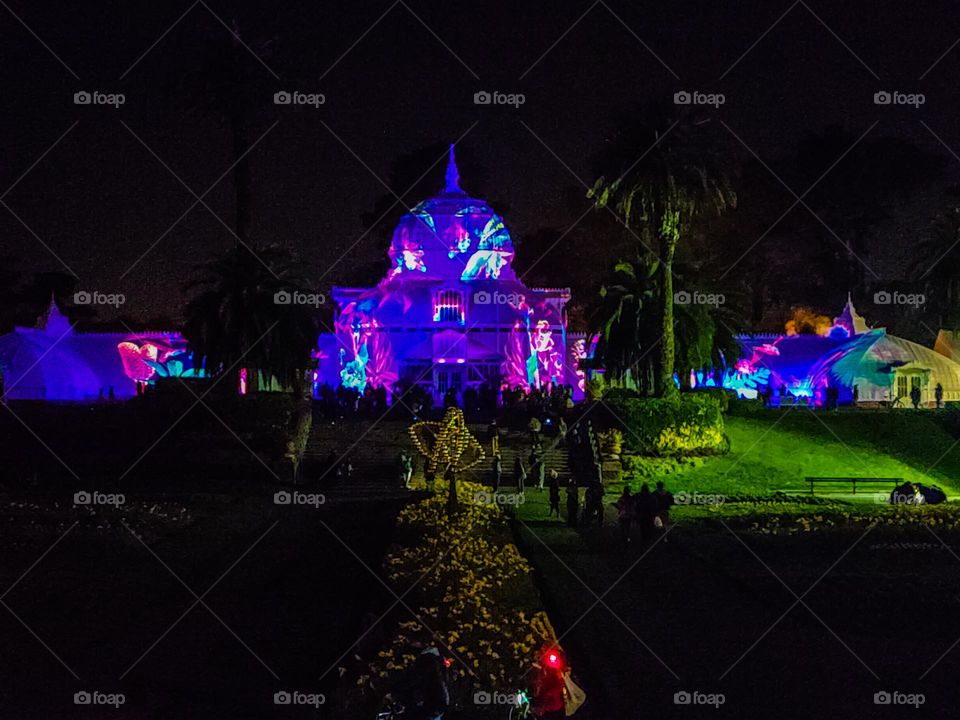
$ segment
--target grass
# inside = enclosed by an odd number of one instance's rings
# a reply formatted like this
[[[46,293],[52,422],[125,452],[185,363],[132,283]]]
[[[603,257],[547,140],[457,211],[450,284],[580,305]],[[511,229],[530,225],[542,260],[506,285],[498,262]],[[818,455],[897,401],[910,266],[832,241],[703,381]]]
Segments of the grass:
[[[722,496],[722,503],[677,505],[671,513],[676,520],[706,520],[719,517],[743,522],[758,518],[762,527],[781,518],[817,514],[832,518],[838,524],[844,525],[853,506],[858,518],[873,514],[882,519],[896,510],[885,503],[893,484],[862,485],[855,496],[850,483],[819,483],[812,497],[804,477],[891,477],[942,487],[952,501],[960,496],[960,485],[952,478],[960,476],[960,446],[931,413],[820,413],[815,415],[804,409],[766,412],[749,417],[726,416],[726,430],[732,447],[725,456],[680,460],[645,460],[641,471],[624,478],[635,492],[643,481],[652,486],[661,479],[676,496],[682,493]],[[547,494],[529,490],[515,515],[523,521],[541,521],[548,516]],[[610,508],[626,482],[606,485],[607,522],[613,522],[615,512]]]
[[[789,410],[752,418],[726,417],[726,430],[731,442],[730,452],[725,456],[680,464],[666,481],[675,489],[728,495],[769,496],[775,493],[806,494],[810,489],[804,477],[895,477],[941,487],[952,497],[960,490],[960,486],[952,479],[960,474],[960,448],[953,448],[955,440],[934,421],[918,414],[910,418],[899,418],[894,413],[836,414],[813,414],[806,410]],[[817,491],[839,499],[872,502],[876,493],[888,493],[892,487],[884,485],[865,486],[854,497],[849,483],[817,486]]]
[[[878,679],[896,678],[925,693],[931,706],[950,696],[953,677],[940,660],[960,632],[960,621],[953,609],[960,568],[953,550],[960,544],[960,503],[905,508],[876,503],[874,488],[852,497],[849,490],[808,495],[803,476],[890,476],[941,486],[951,498],[957,493],[960,462],[953,437],[932,413],[812,413],[799,409],[725,418],[732,451],[724,457],[646,462],[630,485],[663,479],[671,491],[724,495],[723,504],[676,506],[670,515],[675,524],[667,543],[624,548],[617,530],[614,503],[624,483],[606,486],[605,525],[570,530],[562,521],[547,520],[547,493],[529,489],[514,514],[520,550],[533,564],[552,619],[589,694],[583,718],[630,717],[638,706],[650,715],[674,715],[673,692],[690,687],[723,692],[739,717],[794,717],[800,714],[868,716]],[[890,622],[903,607],[922,622]],[[783,657],[804,672],[783,675]]]

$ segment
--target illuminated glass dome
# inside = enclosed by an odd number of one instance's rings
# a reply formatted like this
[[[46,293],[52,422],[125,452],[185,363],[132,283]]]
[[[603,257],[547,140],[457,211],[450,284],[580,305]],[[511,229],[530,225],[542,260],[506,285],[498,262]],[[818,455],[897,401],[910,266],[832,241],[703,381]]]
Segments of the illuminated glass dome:
[[[399,279],[457,278],[466,282],[474,280],[514,280],[515,276],[510,265],[514,252],[512,240],[503,220],[483,200],[470,197],[460,186],[453,145],[451,146],[444,188],[438,195],[423,201],[402,217],[393,234],[389,255],[392,265],[388,281]]]

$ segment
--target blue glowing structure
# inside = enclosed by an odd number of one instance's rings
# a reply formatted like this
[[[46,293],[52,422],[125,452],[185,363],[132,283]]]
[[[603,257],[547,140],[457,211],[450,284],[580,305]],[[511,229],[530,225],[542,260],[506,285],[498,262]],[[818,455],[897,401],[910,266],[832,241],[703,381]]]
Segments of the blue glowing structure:
[[[0,338],[0,372],[4,400],[39,400],[89,402],[108,398],[125,399],[133,397],[143,385],[155,381],[158,376],[191,376],[202,372],[193,366],[183,338],[177,332],[115,333],[86,333],[77,331],[52,299],[50,306],[34,328],[18,327]]]
[[[444,185],[438,194],[419,203],[399,220],[388,251],[390,266],[384,279],[374,288],[334,288],[331,294],[337,305],[334,332],[320,335],[318,382],[350,387],[361,392],[370,386],[391,389],[398,382],[424,385],[438,400],[449,390],[462,391],[485,384],[496,390],[502,386],[541,387],[550,383],[573,384],[578,397],[582,395],[576,364],[586,345],[568,345],[564,307],[570,296],[567,288],[531,289],[519,281],[511,266],[514,253],[512,238],[502,218],[483,200],[469,196],[462,188],[452,145]]]
[[[909,393],[915,388],[919,390],[922,404],[933,404],[936,385],[942,386],[945,400],[960,400],[960,364],[940,352],[889,334],[883,329],[870,329],[849,301],[825,335],[739,336],[743,358],[723,376],[723,387],[735,390],[742,397],[754,398],[768,391],[773,405],[790,402],[821,406],[826,402],[828,389],[834,390],[840,404],[893,404],[900,407],[909,405]]]

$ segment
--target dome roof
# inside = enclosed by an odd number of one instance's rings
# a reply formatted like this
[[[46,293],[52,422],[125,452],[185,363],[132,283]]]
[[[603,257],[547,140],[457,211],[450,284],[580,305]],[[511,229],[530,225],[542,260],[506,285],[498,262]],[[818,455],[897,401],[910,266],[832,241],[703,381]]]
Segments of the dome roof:
[[[453,145],[451,145],[444,187],[439,194],[421,202],[402,217],[394,232],[389,253],[392,267],[386,279],[437,278],[467,281],[485,279],[516,279],[510,265],[514,252],[511,237],[501,218],[483,200],[470,197],[460,186]]]

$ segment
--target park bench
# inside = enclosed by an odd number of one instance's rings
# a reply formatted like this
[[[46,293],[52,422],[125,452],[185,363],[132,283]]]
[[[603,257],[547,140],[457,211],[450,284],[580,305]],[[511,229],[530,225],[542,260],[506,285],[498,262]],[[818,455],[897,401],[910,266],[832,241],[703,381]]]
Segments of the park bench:
[[[904,478],[869,478],[865,477],[861,478],[849,477],[805,477],[805,482],[810,483],[810,494],[814,494],[814,488],[816,483],[829,483],[848,482],[852,483],[853,494],[856,494],[858,484],[891,484],[895,487],[903,483]]]

